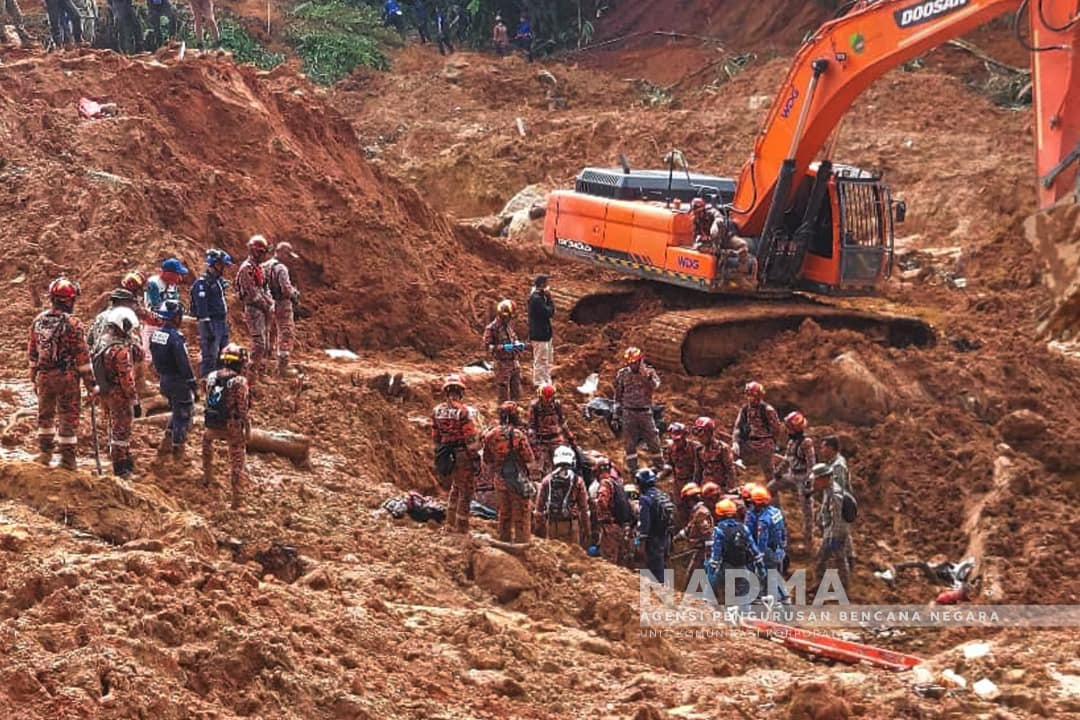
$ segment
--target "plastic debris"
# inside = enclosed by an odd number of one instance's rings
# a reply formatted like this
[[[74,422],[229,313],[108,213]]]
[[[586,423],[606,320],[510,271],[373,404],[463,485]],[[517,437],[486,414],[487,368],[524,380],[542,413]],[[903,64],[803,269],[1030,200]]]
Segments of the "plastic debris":
[[[994,699],[1001,693],[994,682],[987,678],[983,678],[975,683],[972,688],[975,694],[985,699]]]

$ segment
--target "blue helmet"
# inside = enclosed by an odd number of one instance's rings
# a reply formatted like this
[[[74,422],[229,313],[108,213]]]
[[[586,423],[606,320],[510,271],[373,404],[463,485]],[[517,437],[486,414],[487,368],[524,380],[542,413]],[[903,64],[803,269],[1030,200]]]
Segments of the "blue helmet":
[[[162,262],[161,269],[164,272],[171,272],[180,275],[184,275],[188,274],[188,270],[179,259],[174,257],[166,259]]]
[[[214,265],[219,262],[226,266],[233,265],[233,260],[230,254],[220,249],[212,248],[207,251],[206,256],[206,265],[209,267]]]
[[[162,303],[155,312],[158,317],[164,320],[170,320],[176,318],[182,318],[185,311],[183,304],[179,301],[170,299]]]
[[[649,468],[642,468],[635,473],[635,481],[638,486],[644,489],[644,488],[655,485],[657,481],[657,475],[653,469]]]

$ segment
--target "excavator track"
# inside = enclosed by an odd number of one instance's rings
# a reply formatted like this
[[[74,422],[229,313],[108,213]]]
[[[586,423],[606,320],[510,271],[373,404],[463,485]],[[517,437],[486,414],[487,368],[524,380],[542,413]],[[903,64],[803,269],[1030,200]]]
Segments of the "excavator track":
[[[604,283],[592,283],[572,282],[554,287],[551,291],[553,301],[561,313],[565,307],[570,320],[576,323],[586,325],[610,322],[617,314],[630,310],[637,301],[641,285],[638,281],[629,280]]]
[[[806,320],[811,320],[826,329],[849,329],[863,333],[878,341],[893,347],[922,346],[934,345],[935,332],[927,322],[915,317],[873,313],[810,303],[755,303],[693,310],[667,312],[654,318],[648,327],[644,347],[647,355],[656,366],[665,370],[703,376],[715,375],[734,362],[741,353],[782,332],[797,329]]]

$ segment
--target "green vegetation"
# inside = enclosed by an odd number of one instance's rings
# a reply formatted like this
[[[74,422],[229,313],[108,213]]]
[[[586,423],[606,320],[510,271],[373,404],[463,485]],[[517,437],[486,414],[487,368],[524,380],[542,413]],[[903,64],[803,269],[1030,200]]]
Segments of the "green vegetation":
[[[387,45],[400,44],[400,39],[383,26],[379,11],[369,6],[351,4],[344,0],[311,0],[296,7],[292,12],[293,17],[286,29],[287,38],[303,61],[303,70],[313,81],[324,84],[332,84],[348,76],[356,67],[361,65],[383,70],[389,69],[389,62],[383,50]]]
[[[270,51],[249,34],[244,28],[231,18],[219,18],[219,28],[221,35],[221,47],[231,52],[236,63],[253,64],[259,68],[265,70],[271,69],[284,62],[284,56]]]

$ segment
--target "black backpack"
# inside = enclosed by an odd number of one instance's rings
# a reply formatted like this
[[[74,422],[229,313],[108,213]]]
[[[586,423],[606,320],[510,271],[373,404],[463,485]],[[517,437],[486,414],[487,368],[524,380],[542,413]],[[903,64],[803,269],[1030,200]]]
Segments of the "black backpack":
[[[856,500],[852,494],[844,492],[841,507],[841,516],[846,523],[854,523],[857,518],[858,512],[858,505]]]
[[[749,418],[747,410],[749,406],[745,404],[740,410],[738,418],[738,437],[734,439],[740,442],[745,442],[749,440],[750,424]],[[759,414],[763,427],[769,428],[769,421],[766,403],[759,403],[758,408]]]
[[[670,533],[674,530],[676,514],[676,508],[671,498],[667,493],[658,490],[653,505],[653,518],[654,526],[653,535],[659,537]]]
[[[630,502],[622,484],[613,478],[612,483],[613,492],[612,499],[612,513],[617,523],[622,526],[630,525],[633,521],[633,515]]]
[[[102,393],[106,393],[112,390],[116,385],[116,378],[110,376],[105,364],[106,355],[109,350],[116,345],[124,344],[121,340],[113,340],[99,344],[91,358],[92,373],[96,383]]]
[[[226,390],[229,382],[234,376],[226,376],[215,372],[212,384],[211,382],[208,387],[205,408],[204,423],[205,427],[213,429],[225,429],[229,420],[226,397]]]
[[[552,473],[548,482],[546,496],[543,501],[545,516],[550,521],[564,522],[573,520],[572,503],[572,494],[577,476],[570,468],[559,468]]]
[[[723,565],[727,567],[742,568],[747,567],[754,561],[750,548],[750,538],[744,526],[740,523],[733,523],[724,528],[722,548]]]

